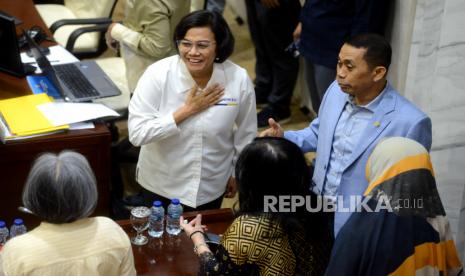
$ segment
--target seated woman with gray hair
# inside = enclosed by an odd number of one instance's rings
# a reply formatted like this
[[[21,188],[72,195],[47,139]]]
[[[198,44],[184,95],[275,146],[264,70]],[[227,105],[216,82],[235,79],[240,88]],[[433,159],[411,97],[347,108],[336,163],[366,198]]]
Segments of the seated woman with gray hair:
[[[23,191],[23,205],[43,221],[38,227],[27,233],[9,240],[0,252],[0,275],[136,275],[131,245],[129,239],[123,230],[111,219],[104,217],[89,217],[96,207],[98,196],[95,177],[85,157],[78,153],[71,151],[64,151],[58,154],[48,153],[42,155],[34,162]]]

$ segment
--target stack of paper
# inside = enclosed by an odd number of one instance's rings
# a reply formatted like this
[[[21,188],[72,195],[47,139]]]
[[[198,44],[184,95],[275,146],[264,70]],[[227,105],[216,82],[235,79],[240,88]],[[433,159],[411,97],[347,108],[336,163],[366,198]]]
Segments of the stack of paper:
[[[41,104],[37,106],[37,107],[48,120],[52,125],[57,126],[68,124],[72,124],[96,119],[106,117],[117,117],[121,116],[118,113],[102,104],[96,103],[80,103],[58,102],[48,103]]]
[[[65,130],[69,128],[69,125],[65,124],[57,126],[51,123],[49,119],[36,107],[42,104],[50,103],[51,99],[45,94],[38,94],[34,95],[31,95],[7,99],[0,101],[0,112],[1,116],[0,131],[0,138],[4,143],[8,141],[27,138],[56,132]]]

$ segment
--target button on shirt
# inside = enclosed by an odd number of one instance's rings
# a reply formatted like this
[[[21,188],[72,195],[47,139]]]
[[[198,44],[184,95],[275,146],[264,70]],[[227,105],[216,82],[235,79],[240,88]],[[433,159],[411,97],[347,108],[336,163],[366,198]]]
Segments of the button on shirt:
[[[241,150],[255,138],[257,131],[256,111],[253,86],[245,70],[231,62],[215,63],[211,78],[206,87],[218,82],[225,87],[224,95],[219,103],[187,119],[177,126],[172,114],[183,105],[190,90],[195,84],[183,61],[176,55],[159,61],[148,68],[139,81],[129,106],[128,128],[130,141],[135,145],[141,147],[136,175],[138,183],[148,190],[168,198],[178,197],[183,204],[194,207],[208,203],[222,196],[229,178],[233,173],[235,162]]]
[[[323,195],[324,195],[335,202],[338,194],[338,190],[341,180],[343,171],[346,167],[354,150],[358,144],[362,134],[368,123],[372,118],[375,111],[381,100],[381,96],[384,91],[365,106],[359,106],[355,104],[355,99],[352,95],[347,95],[347,101],[336,126],[330,157],[323,190]]]

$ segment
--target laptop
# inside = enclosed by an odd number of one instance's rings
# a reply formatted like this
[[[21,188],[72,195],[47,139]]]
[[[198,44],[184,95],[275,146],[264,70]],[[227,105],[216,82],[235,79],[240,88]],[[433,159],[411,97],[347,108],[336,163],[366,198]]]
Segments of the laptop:
[[[18,23],[18,19],[5,13],[0,11],[0,45],[2,45],[2,49],[0,52],[0,71],[19,77],[23,77],[34,72],[36,68],[31,65],[22,63],[20,55],[20,50],[18,41],[16,33],[16,26]]]
[[[84,61],[65,64],[61,64],[52,66],[35,41],[29,36],[27,32],[24,32],[32,54],[41,70],[43,75],[47,77],[50,82],[54,85],[65,101],[76,102],[81,102],[90,101],[94,99],[122,95],[119,89],[96,63],[95,61]]]

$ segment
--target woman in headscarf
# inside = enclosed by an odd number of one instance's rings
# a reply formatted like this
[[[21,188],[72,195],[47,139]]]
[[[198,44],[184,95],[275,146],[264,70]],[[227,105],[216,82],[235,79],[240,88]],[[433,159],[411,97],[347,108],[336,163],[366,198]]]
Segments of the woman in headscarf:
[[[374,149],[367,163],[366,172],[369,185],[364,194],[366,207],[353,214],[341,230],[335,242],[326,275],[368,275],[372,276],[381,275],[459,275],[463,267],[457,253],[446,214],[437,190],[432,166],[429,155],[425,148],[415,141],[401,137],[393,137],[381,141]]]

